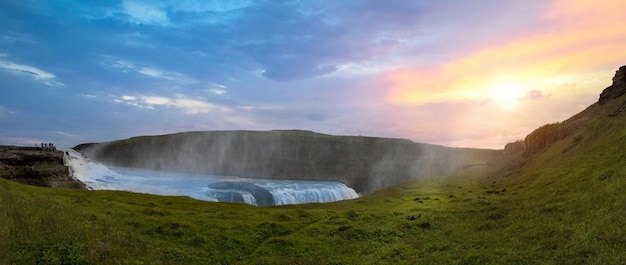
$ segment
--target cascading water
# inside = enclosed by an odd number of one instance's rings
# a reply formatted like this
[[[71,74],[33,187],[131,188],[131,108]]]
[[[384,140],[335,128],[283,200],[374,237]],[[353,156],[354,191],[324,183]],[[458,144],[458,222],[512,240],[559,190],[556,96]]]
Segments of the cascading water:
[[[87,159],[79,153],[73,150],[68,150],[64,159],[73,177],[86,184],[88,188],[96,190],[123,190],[162,195],[176,195],[189,196],[199,200],[244,203],[261,206],[312,203],[323,203],[357,198],[358,194],[351,188],[340,182],[324,181],[305,181],[254,179],[226,176],[219,176],[127,168],[109,167]]]

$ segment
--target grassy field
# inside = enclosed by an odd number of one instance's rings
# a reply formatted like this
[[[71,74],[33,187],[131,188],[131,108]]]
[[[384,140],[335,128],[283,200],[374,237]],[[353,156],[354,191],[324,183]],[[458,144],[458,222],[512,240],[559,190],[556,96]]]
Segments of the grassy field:
[[[95,191],[40,188],[0,180],[0,258],[3,264],[626,264],[626,120],[623,116],[611,117],[599,115],[585,123],[577,132],[555,143],[547,149],[531,156],[511,155],[487,165],[468,168],[453,175],[424,179],[400,184],[359,199],[327,204],[315,204],[275,207],[256,207],[245,205],[203,202],[184,197],[169,197],[113,191]]]

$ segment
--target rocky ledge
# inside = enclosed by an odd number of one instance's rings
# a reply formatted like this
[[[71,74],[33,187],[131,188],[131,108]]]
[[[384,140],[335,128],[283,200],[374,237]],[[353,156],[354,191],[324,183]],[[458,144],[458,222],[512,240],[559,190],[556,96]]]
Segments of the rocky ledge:
[[[69,175],[69,171],[63,162],[63,151],[45,152],[41,152],[38,148],[30,147],[6,146],[0,146],[0,177],[20,183],[37,186],[61,188],[76,188],[80,189],[85,187],[84,184],[74,179]]]
[[[626,93],[626,65],[620,67],[616,72],[616,73],[612,80],[612,85],[603,90],[599,98],[599,103],[604,104],[608,102],[613,99],[619,98],[621,96]]]

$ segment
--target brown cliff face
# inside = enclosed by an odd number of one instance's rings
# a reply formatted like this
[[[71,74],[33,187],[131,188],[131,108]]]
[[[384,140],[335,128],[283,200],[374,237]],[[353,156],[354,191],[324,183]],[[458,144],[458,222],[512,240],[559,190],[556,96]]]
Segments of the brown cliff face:
[[[527,153],[531,153],[539,151],[549,146],[553,143],[566,137],[570,135],[576,128],[575,126],[571,126],[567,123],[555,123],[545,125],[537,129],[532,132],[525,138],[524,143],[524,151]]]
[[[604,104],[611,100],[619,97],[626,93],[626,65],[621,67],[617,70],[615,75],[612,80],[613,81],[612,85],[603,90],[599,98],[599,103]]]
[[[208,132],[190,132],[160,136],[140,137],[100,144],[81,145],[75,148],[91,159],[113,166],[129,167],[221,175],[229,175],[253,178],[290,179],[299,180],[330,180],[343,182],[362,194],[372,193],[377,189],[420,177],[446,175],[466,166],[480,163],[472,159],[482,156],[484,163],[484,157],[499,153],[492,150],[449,148],[441,146],[415,143],[408,140],[370,137],[334,136],[304,131],[210,131]]]
[[[507,154],[515,154],[524,151],[524,141],[520,140],[518,140],[518,141],[510,143],[508,143],[505,145],[504,152]]]
[[[0,177],[20,183],[31,185],[49,187],[78,188],[84,188],[84,185],[70,177],[68,169],[63,163],[63,151],[47,152],[40,152],[38,148],[9,146],[0,146]]]

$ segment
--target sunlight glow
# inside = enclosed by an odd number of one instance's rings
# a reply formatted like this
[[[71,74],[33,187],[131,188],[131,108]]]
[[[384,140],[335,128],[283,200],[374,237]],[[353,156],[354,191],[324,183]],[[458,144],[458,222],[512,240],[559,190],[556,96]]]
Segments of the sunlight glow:
[[[501,107],[508,109],[513,108],[517,106],[522,96],[521,90],[520,86],[515,84],[508,83],[499,86],[491,91],[491,99],[497,104]]]

